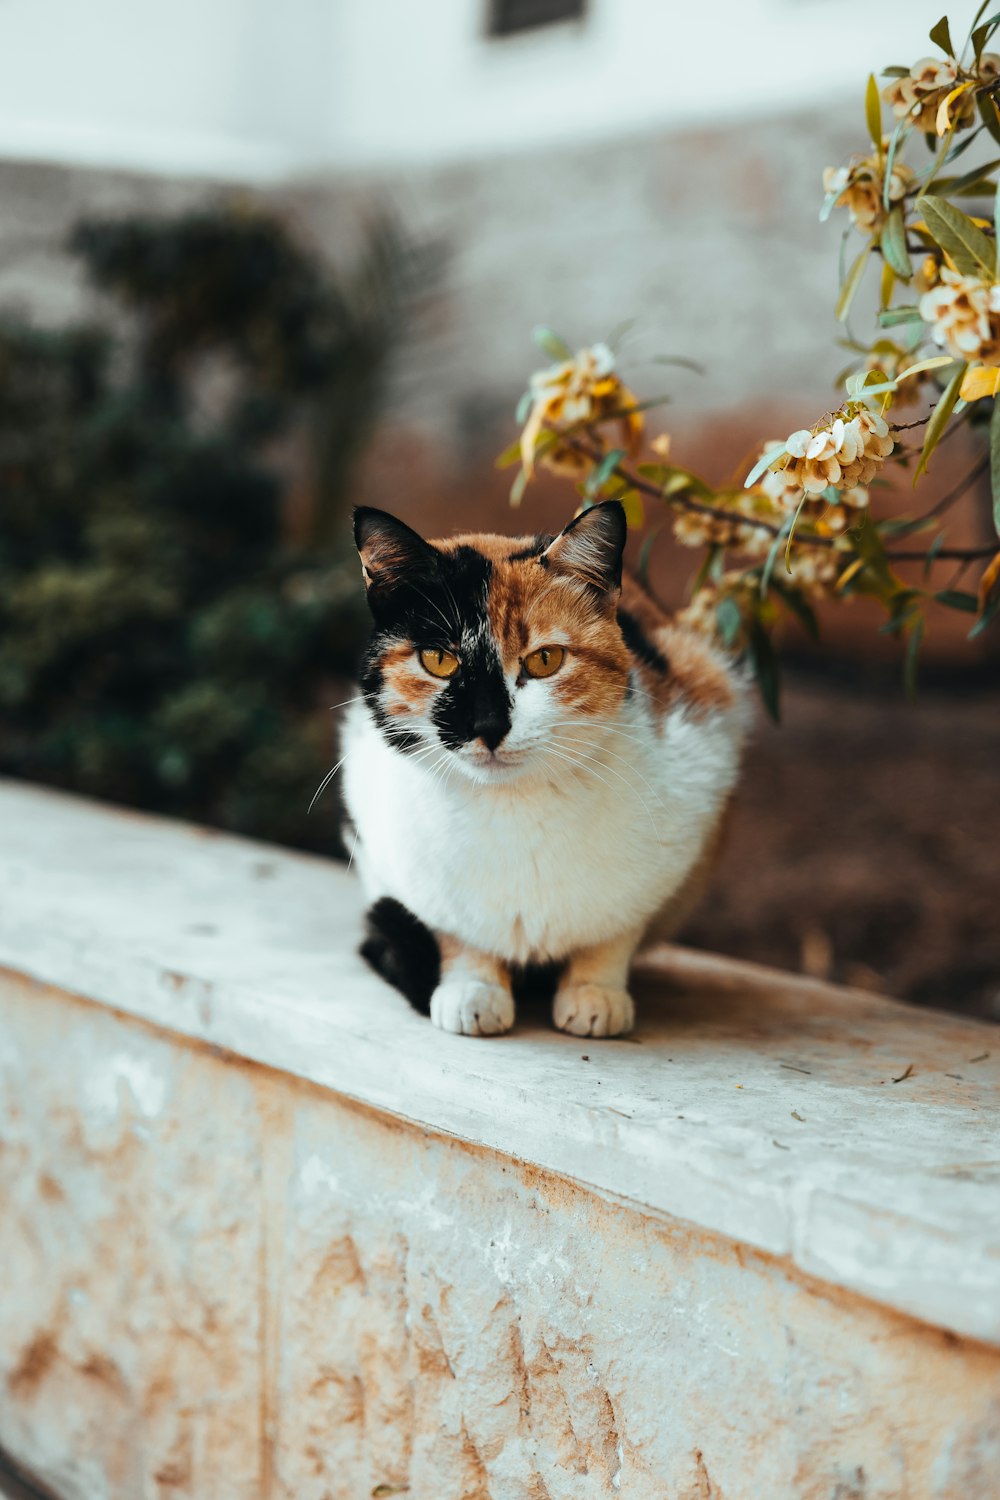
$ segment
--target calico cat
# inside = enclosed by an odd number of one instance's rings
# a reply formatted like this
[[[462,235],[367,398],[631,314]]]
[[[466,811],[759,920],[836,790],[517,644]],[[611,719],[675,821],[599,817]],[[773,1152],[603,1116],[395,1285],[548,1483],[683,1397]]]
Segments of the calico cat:
[[[515,1022],[514,989],[529,966],[548,965],[556,977],[553,1016],[556,1027],[580,1036],[614,1036],[631,1029],[635,1010],[626,985],[630,961],[643,939],[671,935],[699,896],[721,818],[736,777],[748,711],[740,680],[729,661],[699,638],[676,627],[639,583],[622,572],[626,525],[621,505],[610,500],[581,512],[559,535],[522,538],[472,534],[430,543],[388,513],[358,508],[354,528],[375,629],[362,668],[360,697],[344,720],[344,794],[370,910],[362,955],[442,1029],[472,1035],[502,1034]]]

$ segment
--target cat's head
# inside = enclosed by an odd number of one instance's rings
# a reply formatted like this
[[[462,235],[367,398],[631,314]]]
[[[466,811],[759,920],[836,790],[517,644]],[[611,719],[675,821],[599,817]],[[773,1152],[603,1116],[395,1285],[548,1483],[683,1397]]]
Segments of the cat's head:
[[[364,696],[384,736],[402,750],[459,767],[475,782],[498,783],[558,769],[562,735],[583,723],[594,725],[614,714],[627,691],[629,659],[616,618],[626,531],[625,515],[619,502],[604,502],[581,513],[557,537],[517,538],[473,534],[430,543],[386,512],[362,507],[355,512],[355,535],[375,627],[362,672]]]

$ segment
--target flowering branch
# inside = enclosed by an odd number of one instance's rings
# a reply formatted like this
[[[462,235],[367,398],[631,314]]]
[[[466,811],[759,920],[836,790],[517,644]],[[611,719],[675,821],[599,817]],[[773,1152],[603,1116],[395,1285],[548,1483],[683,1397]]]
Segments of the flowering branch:
[[[612,346],[602,342],[574,353],[548,329],[536,330],[536,339],[554,362],[532,376],[518,413],[522,436],[498,462],[520,464],[510,498],[518,504],[539,465],[572,479],[583,507],[607,497],[621,500],[631,525],[643,525],[647,499],[669,508],[675,542],[704,550],[681,621],[750,656],[768,706],[777,712],[776,668],[769,633],[782,614],[790,614],[815,635],[819,629],[811,601],[868,595],[888,612],[886,629],[906,637],[906,679],[911,686],[929,602],[976,615],[969,637],[978,637],[1000,613],[1000,258],[996,219],[969,218],[952,200],[964,196],[997,197],[997,161],[946,177],[942,174],[983,130],[1000,143],[1000,55],[984,50],[1000,24],[1000,12],[981,24],[982,5],[963,48],[957,53],[945,18],[929,34],[940,55],[886,70],[890,81],[882,94],[870,77],[864,104],[871,149],[824,173],[823,219],[841,207],[866,243],[843,274],[835,316],[845,324],[874,253],[881,262],[878,331],[868,345],[849,339],[860,360],[846,380],[847,397],[836,410],[779,443],[765,443],[743,487],[717,487],[670,461],[669,438],[654,439],[649,458],[639,461],[646,407],[621,380]],[[921,480],[937,447],[963,423],[975,430],[989,416],[991,448],[958,483],[914,518],[881,514],[870,489],[888,462],[905,465],[915,458],[914,485]],[[940,520],[989,471],[998,541],[969,547],[946,546]],[[925,581],[945,560],[961,564],[949,588],[917,587],[895,571],[896,564],[923,563]],[[913,133],[931,137],[935,155],[922,173],[902,160]],[[896,411],[931,394],[934,405],[925,415],[898,422]],[[984,563],[976,594],[953,586],[971,564]],[[896,546],[905,535],[934,531],[927,547]],[[924,429],[919,448],[898,443],[899,433]],[[890,134],[883,133],[883,100],[896,118]]]

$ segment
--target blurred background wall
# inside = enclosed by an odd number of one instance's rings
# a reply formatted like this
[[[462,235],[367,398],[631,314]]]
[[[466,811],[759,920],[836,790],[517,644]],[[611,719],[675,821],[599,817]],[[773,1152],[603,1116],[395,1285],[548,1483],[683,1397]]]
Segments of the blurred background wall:
[[[865,146],[862,97],[867,73],[923,56],[942,0],[717,0],[711,7],[651,0],[259,0],[0,0],[0,308],[52,328],[103,306],[66,243],[81,216],[177,215],[216,202],[272,208],[322,257],[349,258],[385,204],[436,259],[432,284],[398,338],[374,434],[351,478],[357,496],[431,528],[511,526],[505,476],[491,462],[514,435],[513,409],[529,371],[541,362],[529,330],[545,322],[578,347],[635,318],[622,358],[626,376],[643,394],[670,393],[665,415],[677,458],[720,482],[760,441],[808,424],[835,401],[833,377],[847,361],[835,322],[839,226],[818,224],[822,168]],[[791,686],[787,729],[762,732],[738,807],[734,849],[693,937],[718,947],[934,1001],[1000,1014],[1000,945],[990,895],[999,877],[993,816],[1000,716],[987,647],[968,648],[960,616],[936,622],[928,644],[946,694],[906,708],[895,684],[897,650],[859,609],[837,611],[826,649]],[[565,522],[574,498],[564,486],[541,481],[524,502],[525,529]],[[688,561],[661,545],[653,576],[677,599]],[[979,535],[987,519],[982,495],[956,518],[953,540]],[[964,435],[935,466],[941,487],[970,464]],[[656,354],[687,356],[704,364],[704,377],[650,363]],[[857,696],[874,659],[885,657],[868,700]],[[972,5],[951,7],[956,36],[971,18]],[[849,695],[830,686],[848,662]]]
[[[447,261],[439,300],[401,364],[390,416],[402,439],[427,439],[430,474],[509,433],[512,406],[537,355],[527,337],[534,323],[552,323],[574,344],[593,340],[631,316],[640,330],[625,354],[638,379],[673,391],[672,421],[698,446],[709,424],[717,463],[765,435],[762,420],[825,405],[842,358],[834,344],[838,230],[818,223],[821,169],[862,145],[864,78],[891,58],[920,56],[941,0],[720,0],[710,8],[642,0],[328,0],[177,0],[170,6],[114,0],[0,0],[0,52],[5,62],[0,112],[0,296],[25,298],[46,315],[63,315],[77,292],[58,257],[60,227],[80,211],[190,202],[210,183],[252,186],[287,201],[334,250],[374,199],[390,194],[412,230],[439,241]],[[707,377],[679,379],[642,363],[659,352],[702,359]]]

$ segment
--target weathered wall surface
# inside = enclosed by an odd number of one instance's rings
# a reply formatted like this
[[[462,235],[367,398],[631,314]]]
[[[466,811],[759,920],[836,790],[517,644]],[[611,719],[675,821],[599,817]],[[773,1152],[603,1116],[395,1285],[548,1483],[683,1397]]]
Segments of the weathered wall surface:
[[[1000,1352],[929,1328],[793,1273],[782,1263],[665,1218],[646,1215],[545,1172],[372,1112],[321,1089],[224,1057],[6,973],[0,981],[0,1267],[0,1442],[68,1500],[251,1500],[346,1500],[394,1492],[425,1500],[582,1500],[614,1495],[650,1500],[988,1500],[1000,1494]]]
[[[461,529],[559,529],[576,503],[566,483],[540,476],[515,519],[508,504],[511,474],[494,470],[493,459],[515,436],[514,407],[532,369],[547,361],[530,340],[532,326],[548,322],[576,346],[608,335],[623,319],[636,319],[622,350],[623,372],[644,398],[667,393],[672,403],[649,419],[672,432],[675,458],[717,483],[741,481],[759,444],[810,423],[839,399],[834,379],[848,361],[834,320],[840,224],[818,222],[822,168],[842,161],[859,145],[860,109],[847,105],[723,129],[650,133],[601,145],[554,148],[471,163],[315,179],[238,197],[285,209],[322,250],[350,257],[366,218],[390,202],[414,234],[438,247],[438,280],[402,339],[381,423],[366,456],[356,491],[365,502],[398,511],[430,533]],[[227,190],[216,183],[0,162],[0,309],[17,307],[46,322],[81,316],[93,305],[64,247],[68,229],[80,215],[181,211]],[[682,599],[695,556],[662,538],[653,552],[653,584],[670,603]],[[831,611],[834,639],[878,650],[874,608]],[[962,434],[937,458],[931,501],[970,468],[978,449]],[[927,649],[979,658],[989,641],[968,647],[962,617],[942,611]],[[986,490],[954,512],[952,542],[977,542],[991,528]],[[704,375],[655,364],[662,353],[701,361]],[[860,295],[852,320],[860,335],[871,326],[871,298]],[[883,504],[910,510],[914,500],[905,476],[896,499],[883,495]]]

